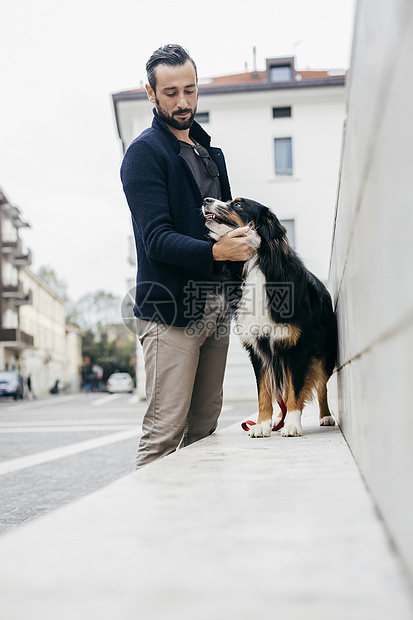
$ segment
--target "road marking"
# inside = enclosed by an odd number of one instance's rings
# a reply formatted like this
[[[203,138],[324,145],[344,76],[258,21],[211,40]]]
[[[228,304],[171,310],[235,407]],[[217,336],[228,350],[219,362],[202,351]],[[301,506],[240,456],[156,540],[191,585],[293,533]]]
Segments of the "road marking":
[[[53,449],[40,452],[27,456],[8,460],[0,464],[0,475],[11,473],[17,471],[76,454],[105,446],[114,443],[126,440],[140,435],[140,431],[136,428],[119,432],[93,439],[79,442],[58,448]]]
[[[114,424],[123,424],[130,425],[135,423],[135,419],[129,418],[121,418],[117,419],[111,418],[103,418],[95,419],[81,419],[57,420],[17,421],[0,422],[0,434],[3,428],[35,427],[40,426],[67,426],[72,424],[76,426],[87,425],[96,425],[101,424],[105,425]]]
[[[42,400],[30,401],[23,403],[12,405],[5,407],[6,410],[17,410],[30,408],[35,407],[53,405],[59,404],[63,402],[67,402],[74,399],[78,398],[78,395],[70,395],[66,396],[58,396],[55,398],[50,398]]]
[[[0,434],[27,433],[38,433],[42,432],[47,433],[54,432],[56,433],[73,431],[71,432],[98,431],[106,431],[124,430],[130,428],[135,428],[135,426],[132,427],[130,423],[129,424],[101,425],[95,425],[73,426],[63,425],[59,427],[53,426],[31,427],[23,427],[17,428],[13,427],[0,429]]]
[[[123,394],[110,394],[94,400],[91,402],[92,406],[98,406],[106,404],[110,404],[113,400],[120,398]]]

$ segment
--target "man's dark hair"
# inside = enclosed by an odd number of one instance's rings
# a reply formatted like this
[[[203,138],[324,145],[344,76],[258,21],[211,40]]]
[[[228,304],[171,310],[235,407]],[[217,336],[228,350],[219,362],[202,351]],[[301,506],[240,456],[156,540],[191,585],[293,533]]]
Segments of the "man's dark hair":
[[[185,64],[189,60],[194,66],[196,76],[197,78],[197,69],[194,61],[191,57],[186,49],[176,44],[168,44],[157,49],[150,57],[146,64],[147,78],[150,85],[154,92],[156,92],[156,67],[161,64],[172,66],[180,66]]]

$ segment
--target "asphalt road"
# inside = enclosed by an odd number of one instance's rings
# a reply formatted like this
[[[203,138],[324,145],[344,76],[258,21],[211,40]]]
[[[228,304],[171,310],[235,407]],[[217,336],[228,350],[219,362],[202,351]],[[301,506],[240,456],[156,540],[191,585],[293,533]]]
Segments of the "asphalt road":
[[[0,533],[10,529],[88,494],[133,471],[142,418],[145,410],[145,403],[139,401],[137,395],[93,393],[91,394],[61,395],[28,401],[0,400]],[[218,429],[223,428],[250,416],[256,409],[256,402],[225,402]]]

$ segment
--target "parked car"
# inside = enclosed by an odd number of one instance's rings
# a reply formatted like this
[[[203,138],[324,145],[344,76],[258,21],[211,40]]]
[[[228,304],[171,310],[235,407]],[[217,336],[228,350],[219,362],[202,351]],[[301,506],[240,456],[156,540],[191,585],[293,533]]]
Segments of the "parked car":
[[[127,392],[132,393],[134,389],[134,383],[132,377],[127,373],[114,373],[108,378],[106,386],[109,393],[118,393]]]
[[[12,396],[16,401],[18,398],[22,399],[24,390],[23,383],[23,379],[19,372],[14,370],[5,370],[0,372],[0,396]]]

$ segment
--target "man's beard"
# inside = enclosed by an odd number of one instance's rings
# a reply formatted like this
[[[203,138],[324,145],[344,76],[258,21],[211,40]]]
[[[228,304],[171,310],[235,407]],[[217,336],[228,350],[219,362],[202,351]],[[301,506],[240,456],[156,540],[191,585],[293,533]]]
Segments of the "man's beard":
[[[172,115],[169,115],[160,105],[158,99],[156,99],[156,108],[158,115],[165,123],[174,128],[180,130],[185,130],[191,128],[193,123],[197,108],[193,109],[193,110],[189,108],[184,110],[180,110]],[[180,121],[179,119],[175,118],[174,114],[181,114],[189,111],[190,115],[186,120]]]

